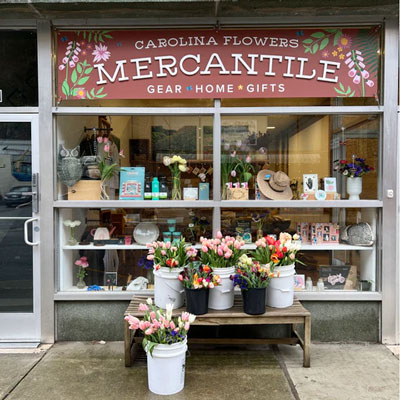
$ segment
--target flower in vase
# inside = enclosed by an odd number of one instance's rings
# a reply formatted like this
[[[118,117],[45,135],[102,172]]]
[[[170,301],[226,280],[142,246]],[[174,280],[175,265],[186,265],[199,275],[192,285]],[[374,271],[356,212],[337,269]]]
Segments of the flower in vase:
[[[181,164],[182,165],[178,165],[180,166],[178,167],[181,172],[186,172],[187,171],[187,167],[185,165]]]

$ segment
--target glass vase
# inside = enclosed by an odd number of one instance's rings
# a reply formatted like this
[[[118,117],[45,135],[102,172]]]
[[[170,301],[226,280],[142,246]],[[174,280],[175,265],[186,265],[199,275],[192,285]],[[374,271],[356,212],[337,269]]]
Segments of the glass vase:
[[[75,246],[78,242],[75,238],[74,232],[74,228],[72,226],[70,229],[70,237],[67,243],[67,245],[71,246]]]
[[[79,277],[79,279],[76,286],[77,286],[78,289],[83,289],[87,286],[86,285],[85,281],[83,277]]]
[[[172,181],[172,200],[181,200],[181,187],[180,176],[173,176]]]

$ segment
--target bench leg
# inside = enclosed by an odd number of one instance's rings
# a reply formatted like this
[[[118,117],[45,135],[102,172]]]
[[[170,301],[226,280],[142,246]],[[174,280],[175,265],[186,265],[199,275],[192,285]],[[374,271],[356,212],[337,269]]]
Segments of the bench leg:
[[[124,343],[125,363],[125,367],[129,367],[132,365],[131,352],[131,336],[132,332],[129,328],[129,323],[126,321],[124,321]]]
[[[304,332],[304,347],[303,352],[304,356],[303,361],[303,367],[310,367],[310,355],[311,335],[311,317],[305,317]]]

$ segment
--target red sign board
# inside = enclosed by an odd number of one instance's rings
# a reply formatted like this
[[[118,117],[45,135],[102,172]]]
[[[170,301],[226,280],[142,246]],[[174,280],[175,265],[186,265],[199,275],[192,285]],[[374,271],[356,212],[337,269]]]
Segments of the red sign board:
[[[113,31],[107,30],[57,31],[58,95],[60,99],[152,99],[175,98],[244,98],[345,97],[372,97],[377,95],[379,58],[379,28],[359,29],[322,28],[318,29],[244,30],[128,30]]]

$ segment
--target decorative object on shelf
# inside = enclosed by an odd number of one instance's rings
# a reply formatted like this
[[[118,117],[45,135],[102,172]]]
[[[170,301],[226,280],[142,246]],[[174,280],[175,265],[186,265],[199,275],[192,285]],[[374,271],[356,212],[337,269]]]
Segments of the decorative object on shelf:
[[[68,200],[101,200],[101,180],[80,180],[73,186],[69,189],[68,194]]]
[[[185,360],[187,348],[187,333],[196,317],[188,312],[182,312],[179,317],[172,317],[173,305],[168,303],[164,309],[160,309],[153,305],[152,299],[148,298],[146,304],[139,304],[139,311],[144,312],[144,318],[141,320],[131,315],[126,316],[125,319],[129,324],[129,328],[135,331],[139,329],[143,332],[144,338],[142,344],[147,356],[148,382],[149,390],[155,394],[164,395],[172,395],[181,391],[184,387],[185,369]]]
[[[227,200],[248,200],[249,198],[249,193],[248,188],[243,188],[239,187],[237,188],[233,187],[235,188],[228,188],[227,191]]]
[[[117,227],[111,227],[111,228],[110,232],[107,227],[99,227],[91,230],[90,233],[93,237],[93,241],[94,245],[116,244],[119,244],[119,238],[111,239],[111,235],[112,235],[116,228]]]
[[[265,209],[264,213],[255,213],[252,215],[252,219],[253,221],[256,225],[257,231],[257,240],[263,237],[264,236],[263,231],[263,226],[265,222],[269,219],[269,211]]]
[[[319,278],[317,282],[317,291],[323,291],[324,289],[324,284],[322,278]]]
[[[234,274],[236,265],[240,257],[243,253],[241,249],[245,241],[241,241],[229,236],[223,237],[222,233],[218,231],[216,239],[210,239],[200,238],[201,247],[200,254],[200,260],[202,264],[210,266],[217,275],[221,278],[221,282],[218,287],[211,291],[209,299],[209,308],[219,310],[229,309],[233,306],[234,298],[234,290],[233,283],[229,276]]]
[[[152,185],[152,200],[157,201],[155,200],[160,200],[160,184],[158,180],[158,177],[153,177],[151,187]]]
[[[151,177],[149,172],[146,172],[145,176],[144,191],[144,200],[152,200],[152,190]]]
[[[357,290],[357,267],[353,265],[319,265],[320,277],[318,281],[319,283],[321,279],[323,288],[327,290]],[[318,283],[317,284],[317,290],[318,288]]]
[[[269,268],[272,274],[270,275],[271,279],[267,295],[267,305],[271,307],[281,308],[290,307],[293,303],[294,280],[295,268],[295,262],[303,263],[296,259],[296,254],[300,249],[299,236],[296,234],[292,236],[287,232],[281,233],[278,240],[270,236],[259,239],[256,243],[256,250],[251,253],[254,259],[267,268]]]
[[[227,199],[227,183],[229,183],[231,179],[236,177],[236,173],[235,169],[237,162],[236,154],[236,150],[230,150],[229,154],[223,153],[221,155],[221,182],[222,188],[221,199],[223,200]],[[229,143],[226,150],[229,151]]]
[[[243,301],[243,309],[246,314],[255,315],[264,314],[266,311],[266,289],[270,280],[270,269],[265,266],[261,266],[258,262],[249,257],[244,253],[239,259],[236,268],[235,274],[231,278],[235,286],[238,286],[241,290]]]
[[[176,227],[176,219],[167,219],[168,229],[170,233],[171,231],[171,234],[175,231]]]
[[[145,167],[122,167],[120,170],[120,177],[119,200],[144,200],[144,183]]]
[[[181,236],[181,232],[173,232],[172,235],[172,241],[173,243],[177,243],[181,240],[182,234]]]
[[[82,177],[83,169],[79,153],[80,146],[79,145],[72,149],[67,149],[61,144],[58,156],[57,167],[57,174],[61,182],[67,186],[70,187],[74,186]]]
[[[359,280],[359,291],[371,291],[372,287],[372,281],[368,280]]]
[[[365,163],[365,159],[359,158],[352,154],[352,162],[349,163],[347,160],[334,160],[334,170],[339,172],[347,178],[346,188],[349,195],[349,200],[360,200],[359,196],[362,192],[362,177],[367,173],[374,170],[374,168],[369,166]]]
[[[373,231],[371,227],[368,223],[364,222],[359,223],[347,226],[343,230],[340,235],[340,241],[347,244],[351,245],[360,246],[366,246],[366,247],[374,245],[374,236]]]
[[[209,200],[209,183],[207,182],[200,182],[199,185],[199,200]]]
[[[167,200],[168,198],[168,189],[166,181],[166,176],[160,176],[159,185],[159,196],[160,200]]]
[[[303,174],[303,189],[304,193],[315,193],[318,189],[318,174]]]
[[[252,243],[252,236],[251,231],[252,233],[251,226],[251,221],[247,220],[237,220],[236,223],[236,228],[235,232],[236,236],[236,240],[243,241],[248,244]]]
[[[88,287],[87,290],[88,291],[100,291],[104,290],[103,288],[97,285],[92,285]]]
[[[290,187],[290,179],[284,172],[280,171],[275,172],[270,170],[262,169],[257,175],[257,182],[260,192],[264,196],[268,199],[275,200],[291,200],[293,196],[292,191]]]
[[[198,188],[190,187],[185,187],[183,190],[183,199],[186,200],[198,200]]]
[[[169,232],[163,232],[163,241],[166,242],[171,242],[172,240],[172,233],[168,231]]]
[[[142,222],[137,225],[136,226],[133,232],[133,235],[135,242],[141,245],[145,245],[148,243],[153,242],[157,240],[159,236],[159,230],[158,226],[154,223],[150,222]]]
[[[149,260],[148,261],[147,256],[143,256],[139,258],[138,262],[138,266],[145,269],[146,273],[147,281],[148,284],[153,285],[154,283],[154,276],[153,272],[154,264],[153,260]]]
[[[72,221],[70,220],[65,220],[63,223],[65,226],[70,228],[70,237],[67,243],[67,245],[71,246],[75,246],[78,242],[75,238],[75,227],[79,226],[81,225],[81,221],[77,220]]]
[[[324,180],[324,188],[325,192],[330,193],[335,193],[337,192],[336,177],[325,177]]]
[[[315,198],[316,200],[320,200],[322,201],[327,199],[327,193],[323,190],[317,190],[315,193]]]
[[[248,183],[252,176],[252,172],[256,172],[254,167],[251,163],[252,160],[251,155],[247,154],[249,155],[243,156],[237,156],[236,159],[237,160],[234,169],[236,172],[241,183]]]
[[[297,234],[301,243],[304,244],[322,245],[333,244],[339,244],[339,225],[335,223],[297,223]]]
[[[131,281],[127,287],[127,290],[144,290],[148,288],[148,285],[149,281],[146,277],[140,276]]]
[[[188,263],[194,260],[197,254],[197,250],[185,243],[184,239],[173,243],[155,242],[146,244],[149,249],[147,259],[154,262],[154,266],[155,302],[158,307],[165,308],[167,303],[172,303],[176,309],[182,306],[184,299],[183,295],[184,291],[181,282],[177,279],[179,274]]]
[[[309,275],[306,279],[305,286],[305,290],[308,291],[313,291],[313,284],[312,280],[310,276]]]
[[[108,287],[108,290],[114,290],[114,286],[117,286],[117,272],[108,272],[108,271],[104,273],[104,285]]]
[[[114,177],[120,169],[120,165],[119,160],[113,160],[111,156],[111,147],[109,143],[105,141],[108,138],[104,138],[104,143],[105,143],[104,148],[103,147],[104,152],[103,156],[98,165],[100,172],[101,186],[100,184],[101,190],[101,199],[105,200],[109,200],[111,198],[107,192],[107,187],[109,183]],[[125,157],[122,149],[119,153],[119,157]]]
[[[88,258],[84,256],[74,262],[74,264],[78,266],[78,271],[76,277],[77,275],[78,280],[77,285],[76,285],[78,289],[84,289],[86,286],[86,282],[85,284],[84,278],[87,274],[86,269],[89,265],[87,259]]]
[[[305,289],[305,275],[303,274],[295,274],[294,277],[294,290],[296,291],[300,291]]]
[[[171,196],[172,200],[181,200],[182,198],[181,188],[181,184],[180,180],[181,172],[187,172],[187,161],[179,156],[175,155],[172,157],[165,156],[163,159],[163,165],[168,166],[171,171],[172,177],[172,184],[173,182],[172,190],[172,194]]]
[[[185,290],[186,300],[186,308],[188,312],[197,315],[202,315],[208,313],[209,290],[217,286],[220,282],[220,277],[217,275],[213,275],[213,270],[207,265],[202,265],[197,262],[196,263],[190,262],[178,276],[178,278],[182,283]]]

